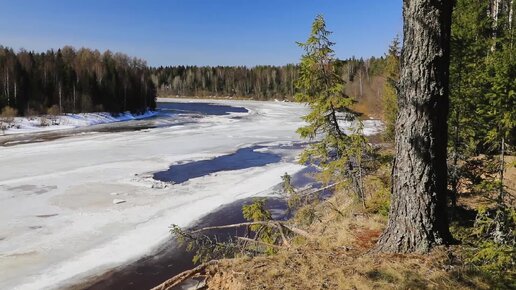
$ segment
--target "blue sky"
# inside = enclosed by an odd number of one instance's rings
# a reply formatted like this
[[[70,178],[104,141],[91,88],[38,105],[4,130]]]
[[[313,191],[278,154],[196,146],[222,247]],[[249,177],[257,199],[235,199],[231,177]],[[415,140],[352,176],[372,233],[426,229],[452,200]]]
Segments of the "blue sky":
[[[40,51],[69,45],[124,52],[147,60],[150,65],[250,65],[265,64],[278,65],[297,62],[302,52],[294,42],[307,39],[311,23],[318,13],[325,16],[329,30],[334,32],[332,39],[337,43],[335,50],[339,58],[378,56],[383,55],[394,36],[402,32],[401,0],[153,0],[88,0],[22,0],[10,1],[0,0],[0,44],[9,47]]]

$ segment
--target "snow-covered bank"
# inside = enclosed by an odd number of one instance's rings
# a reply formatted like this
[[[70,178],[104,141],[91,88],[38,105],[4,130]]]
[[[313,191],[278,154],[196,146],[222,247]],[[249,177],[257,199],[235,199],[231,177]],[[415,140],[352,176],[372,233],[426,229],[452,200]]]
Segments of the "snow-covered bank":
[[[58,288],[69,282],[95,274],[140,257],[169,237],[168,226],[173,223],[185,226],[218,207],[240,198],[269,193],[272,186],[280,182],[280,176],[285,172],[293,173],[302,168],[290,158],[267,166],[222,172],[192,179],[184,183],[161,188],[154,187],[143,177],[153,172],[164,170],[174,163],[205,159],[235,152],[238,148],[267,143],[271,145],[299,141],[294,129],[301,124],[300,115],[306,112],[303,105],[266,102],[240,102],[236,104],[250,109],[250,113],[240,115],[209,116],[184,125],[127,132],[80,135],[41,143],[25,144],[0,149],[0,282],[0,289],[49,289]],[[123,199],[125,203],[113,204],[114,199]]]
[[[295,130],[303,124],[300,117],[308,112],[303,104],[276,102],[237,101],[218,101],[210,100],[205,102],[245,107],[250,113],[235,113],[200,118],[192,117],[192,121],[181,125],[126,132],[79,135],[47,142],[26,144],[0,148],[0,254],[0,289],[55,289],[136,259],[147,253],[169,237],[168,226],[173,223],[185,227],[221,206],[242,198],[271,194],[273,187],[282,181],[280,176],[287,172],[291,175],[305,167],[294,162],[299,149],[285,150],[278,152],[282,157],[280,161],[263,166],[218,172],[189,179],[181,184],[156,185],[151,173],[166,170],[172,164],[182,164],[234,153],[240,148],[251,147],[258,144],[263,147],[258,150],[276,150],[280,144],[292,144],[300,141]],[[189,101],[165,99],[160,101]]]
[[[14,121],[4,133],[7,134],[21,134],[28,133],[49,131],[69,129],[90,126],[94,125],[144,119],[156,116],[158,112],[149,110],[142,114],[134,114],[127,112],[116,115],[116,116],[106,112],[91,113],[69,114],[54,116],[21,117],[14,118]]]

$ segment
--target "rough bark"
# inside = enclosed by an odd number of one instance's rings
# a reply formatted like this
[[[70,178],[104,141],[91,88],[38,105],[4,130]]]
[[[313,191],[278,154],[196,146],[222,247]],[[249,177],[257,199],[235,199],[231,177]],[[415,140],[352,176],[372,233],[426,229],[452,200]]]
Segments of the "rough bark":
[[[404,28],[404,43],[401,60],[400,94],[398,102],[399,112],[396,124],[396,157],[394,161],[391,206],[387,228],[379,240],[377,250],[383,252],[427,252],[434,246],[448,243],[453,240],[449,231],[446,209],[447,171],[446,157],[447,153],[447,118],[449,107],[449,66],[450,50],[449,45],[451,24],[452,0],[403,0]]]

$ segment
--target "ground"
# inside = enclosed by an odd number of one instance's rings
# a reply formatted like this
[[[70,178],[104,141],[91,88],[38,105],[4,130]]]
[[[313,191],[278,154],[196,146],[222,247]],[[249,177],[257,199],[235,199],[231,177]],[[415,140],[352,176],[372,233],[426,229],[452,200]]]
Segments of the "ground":
[[[415,254],[378,254],[374,252],[374,246],[386,223],[387,218],[384,207],[387,195],[380,194],[389,187],[385,179],[389,174],[385,167],[367,178],[366,185],[368,199],[366,210],[345,190],[338,191],[333,197],[317,206],[319,220],[304,229],[314,238],[294,240],[290,247],[282,247],[276,254],[251,257],[246,256],[221,260],[211,265],[196,279],[209,289],[398,289],[513,289],[516,285],[516,273],[514,265],[506,264],[507,270],[496,274],[488,273],[466,262],[473,241],[459,234],[457,227],[462,231],[472,230],[476,210],[489,204],[486,200],[475,194],[465,193],[459,196],[458,205],[452,220],[454,235],[462,240],[460,244],[436,248],[427,255]],[[509,165],[506,172],[508,192],[514,193],[514,178],[516,171],[515,165]],[[515,158],[508,156],[508,164],[512,164]],[[293,218],[292,223],[300,224]]]

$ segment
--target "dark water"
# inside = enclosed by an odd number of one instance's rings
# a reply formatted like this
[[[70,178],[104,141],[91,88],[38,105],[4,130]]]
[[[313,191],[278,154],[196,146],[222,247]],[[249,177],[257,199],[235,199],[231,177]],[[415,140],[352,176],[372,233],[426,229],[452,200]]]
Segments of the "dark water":
[[[259,167],[274,163],[281,161],[281,156],[277,154],[266,152],[257,152],[255,149],[266,148],[262,146],[253,146],[239,149],[234,153],[217,157],[212,159],[192,162],[183,164],[171,165],[168,170],[155,173],[154,175],[154,179],[167,182],[181,183],[193,178],[201,177],[215,172],[237,170],[255,167]]]
[[[231,113],[248,113],[247,109],[243,107],[237,107],[225,105],[216,104],[208,103],[197,103],[193,102],[185,103],[181,103],[165,102],[163,103],[158,103],[158,108],[163,111],[167,111],[175,113],[194,113],[206,115],[228,115]]]
[[[172,237],[152,254],[144,257],[130,264],[115,269],[101,276],[91,278],[92,282],[70,287],[69,289],[93,290],[116,289],[136,290],[145,289],[149,289],[182,272],[195,266],[192,262],[193,254],[186,251],[184,247],[178,246],[176,241]],[[242,205],[252,203],[252,199],[242,199],[221,207],[217,210],[207,215],[199,221],[191,228],[199,228],[245,222],[245,220],[242,215]],[[273,213],[273,218],[277,220],[284,220],[288,218],[287,205],[284,199],[278,198],[268,198],[266,207]],[[231,236],[242,235],[244,229],[227,229],[223,230],[213,230],[205,233],[212,235],[216,235],[221,241],[226,239]]]
[[[147,256],[131,263],[112,270],[99,276],[92,277],[86,282],[69,287],[69,289],[78,290],[125,289],[130,290],[149,289],[182,272],[195,266],[192,262],[193,254],[186,251],[184,247],[178,246],[176,241],[171,237],[167,242]],[[253,202],[252,198],[246,199],[238,200],[230,204],[223,206],[199,220],[191,229],[245,222],[242,214],[242,206]],[[282,196],[267,198],[266,207],[272,214],[274,220],[287,220],[292,214],[288,209],[286,201]],[[314,167],[310,166],[305,169],[293,175],[291,180],[296,188],[309,185],[314,189],[321,185],[314,182],[313,174],[318,170]],[[205,234],[216,235],[220,241],[228,238],[243,234],[243,229],[227,229],[223,230],[211,230]],[[332,195],[332,189],[327,189],[318,194],[320,199],[325,199]]]

